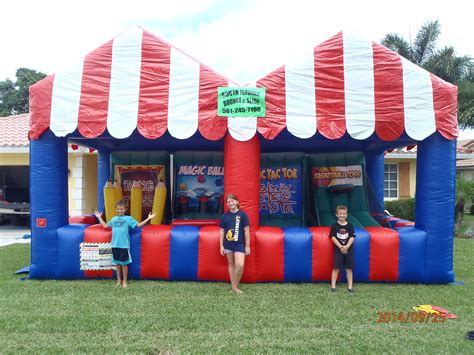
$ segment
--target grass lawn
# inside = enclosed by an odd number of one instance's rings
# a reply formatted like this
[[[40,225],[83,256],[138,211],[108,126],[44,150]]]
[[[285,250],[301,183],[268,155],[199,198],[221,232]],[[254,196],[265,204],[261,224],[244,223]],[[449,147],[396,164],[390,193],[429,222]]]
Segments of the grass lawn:
[[[472,269],[474,239],[455,239],[455,264],[456,280],[463,281],[465,285],[355,284],[359,293],[349,294],[341,286],[335,294],[330,294],[328,284],[254,284],[241,286],[246,293],[238,296],[230,292],[228,284],[187,282],[131,281],[128,289],[115,289],[113,280],[87,281],[21,281],[15,271],[29,264],[29,244],[0,247],[0,353],[168,353],[191,352],[253,353],[257,352],[294,353],[310,352],[325,353],[431,353],[474,354],[474,342],[464,339],[465,332],[474,329],[474,276]],[[394,321],[378,324],[378,312],[406,313],[418,304],[432,304],[448,309],[457,315],[459,319],[449,319],[442,323],[418,323]]]

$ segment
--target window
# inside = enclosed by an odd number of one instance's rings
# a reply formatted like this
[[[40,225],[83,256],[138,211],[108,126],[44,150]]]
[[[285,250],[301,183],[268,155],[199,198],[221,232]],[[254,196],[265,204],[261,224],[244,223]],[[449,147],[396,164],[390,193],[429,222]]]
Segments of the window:
[[[384,164],[384,199],[398,199],[398,164]]]

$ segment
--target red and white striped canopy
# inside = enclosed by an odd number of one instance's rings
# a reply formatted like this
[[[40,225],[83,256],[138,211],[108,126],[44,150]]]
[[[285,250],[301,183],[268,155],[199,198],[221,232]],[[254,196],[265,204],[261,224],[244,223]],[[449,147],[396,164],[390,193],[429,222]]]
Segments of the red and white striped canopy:
[[[78,130],[86,138],[98,138],[106,129],[115,138],[127,138],[136,128],[143,137],[157,139],[167,131],[175,138],[184,139],[191,137],[197,130],[208,140],[221,139],[227,131],[237,140],[245,141],[252,138],[257,131],[267,139],[273,139],[285,128],[296,137],[309,138],[318,132],[330,139],[338,139],[347,132],[351,137],[361,140],[370,137],[374,132],[384,141],[396,140],[404,131],[413,139],[422,140],[437,131],[449,140],[457,137],[457,88],[420,68],[385,47],[346,32],[342,32],[301,56],[299,60],[282,67],[256,82],[256,86],[266,88],[266,117],[217,117],[217,87],[236,85],[151,33],[137,27],[98,48],[69,70],[47,77],[30,88],[30,139],[37,139],[48,127],[59,138]]]

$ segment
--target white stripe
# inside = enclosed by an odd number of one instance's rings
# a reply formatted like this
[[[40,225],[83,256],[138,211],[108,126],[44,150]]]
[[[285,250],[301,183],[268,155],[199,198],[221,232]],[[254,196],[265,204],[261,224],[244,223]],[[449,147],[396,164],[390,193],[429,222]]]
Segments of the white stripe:
[[[228,130],[233,138],[239,141],[246,141],[251,139],[255,134],[257,130],[257,117],[247,117],[228,117]],[[250,85],[246,85],[246,87],[257,87],[255,82]],[[228,86],[233,86],[230,82]]]
[[[314,50],[311,49],[303,53],[297,60],[290,63],[285,66],[285,75],[286,115],[286,124],[289,132],[295,136],[301,138],[308,138],[312,136],[316,133],[316,108],[315,85],[314,58]]]
[[[142,37],[143,30],[137,27],[130,31],[125,33],[114,39],[112,53],[112,61],[107,127],[109,133],[116,138],[125,138],[131,135],[136,127],[137,123],[139,96],[141,61]]]
[[[412,138],[421,141],[436,131],[436,127],[433,100],[433,92],[430,74],[426,71],[402,57],[401,58],[403,73],[404,103],[405,123],[405,132]]]
[[[51,131],[58,137],[62,137],[74,131],[77,127],[79,106],[80,102],[83,67],[83,61],[80,61],[73,66],[60,73],[55,74],[52,91],[50,125]]]
[[[199,95],[200,64],[173,47],[171,48],[170,71],[169,94],[168,119],[168,129],[170,134],[174,137],[180,139],[186,139],[192,136],[196,131],[198,127]]]
[[[374,79],[373,56],[372,42],[362,37],[350,32],[343,32],[344,72],[344,85],[345,103],[346,123],[347,131],[351,137],[361,140],[367,138],[373,134],[375,127],[375,110],[374,87]]]

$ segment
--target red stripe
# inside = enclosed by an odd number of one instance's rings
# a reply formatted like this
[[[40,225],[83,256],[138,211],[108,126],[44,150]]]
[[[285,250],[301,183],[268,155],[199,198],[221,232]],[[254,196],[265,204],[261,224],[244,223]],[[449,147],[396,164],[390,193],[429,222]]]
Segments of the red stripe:
[[[404,109],[403,86],[403,70],[401,60],[398,54],[376,43],[373,43],[374,79],[375,117],[375,131],[379,138],[386,141],[391,141],[400,137],[404,130]]]
[[[342,31],[314,49],[315,88],[316,102],[317,130],[325,137],[331,139],[338,139],[346,133],[345,115],[344,76],[343,47],[343,42]]]
[[[220,227],[216,226],[210,226],[206,227],[202,227],[199,232],[198,269],[198,280],[223,281],[230,281],[228,270],[226,257],[220,254],[219,237],[220,231]]]
[[[389,228],[379,227],[368,227],[364,228],[370,233],[370,250],[369,281],[398,281],[399,250],[399,233]]]
[[[262,282],[274,281],[281,282],[284,280],[284,234],[282,229],[277,227],[261,227],[255,232],[256,265],[255,263],[256,280]]]
[[[167,225],[148,225],[142,228],[141,243],[140,278],[148,278],[169,279],[170,235],[171,227]]]
[[[272,140],[283,130],[286,128],[286,94],[285,89],[286,85],[285,74],[285,67],[281,67],[257,82],[257,87],[262,87],[266,89],[266,117],[257,118],[257,128],[259,133],[266,139]]]
[[[217,74],[206,66],[200,64],[199,98],[198,129],[203,137],[209,140],[217,140],[223,138],[227,130],[227,117],[217,117],[217,97],[218,87],[228,87],[228,80]]]
[[[432,74],[430,74],[433,91],[433,101],[435,114],[436,130],[445,138],[450,140],[458,137],[459,133],[457,123],[457,98],[458,90],[456,86],[446,82]]]
[[[169,44],[148,32],[144,30],[142,44],[142,58],[140,84],[140,91],[138,115],[137,127],[139,132],[146,138],[153,139],[161,137],[167,131],[168,109],[169,86],[170,66],[170,58],[171,48]]]
[[[51,109],[52,91],[54,79],[54,75],[50,75],[30,87],[29,94],[30,116],[29,139],[37,139],[49,128],[50,122]]]
[[[334,244],[329,237],[330,227],[313,227],[309,229],[312,234],[312,281],[330,281],[333,267],[333,254]]]
[[[105,130],[107,125],[108,105],[110,86],[112,58],[112,51],[113,41],[110,41],[87,55],[84,61],[83,72],[81,87],[81,95],[78,116],[78,129],[82,136],[89,138],[94,138],[102,134]]]
[[[84,242],[99,243],[110,243],[112,238],[112,230],[109,228],[104,228],[102,225],[98,224],[89,227],[84,230]],[[112,278],[114,274],[114,270],[102,270],[98,271],[92,270],[86,270],[84,274],[86,278]]]

